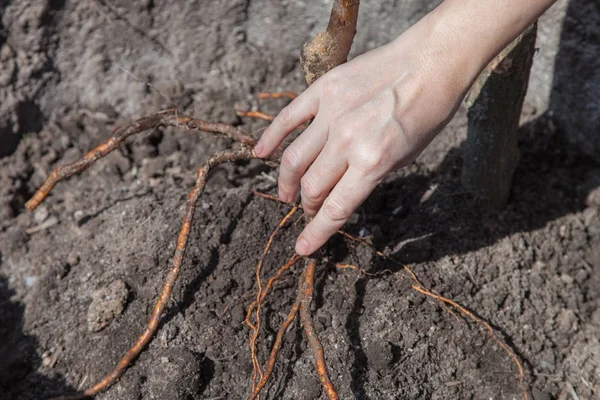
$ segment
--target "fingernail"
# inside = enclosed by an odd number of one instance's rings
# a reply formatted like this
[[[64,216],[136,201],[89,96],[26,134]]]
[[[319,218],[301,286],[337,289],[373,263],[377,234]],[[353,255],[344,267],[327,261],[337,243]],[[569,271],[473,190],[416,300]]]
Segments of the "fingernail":
[[[296,247],[296,251],[299,255],[303,256],[309,254],[309,244],[307,240],[302,237],[297,240]]]
[[[260,141],[255,145],[254,149],[254,153],[259,157],[262,157],[262,153],[264,149],[264,145]]]

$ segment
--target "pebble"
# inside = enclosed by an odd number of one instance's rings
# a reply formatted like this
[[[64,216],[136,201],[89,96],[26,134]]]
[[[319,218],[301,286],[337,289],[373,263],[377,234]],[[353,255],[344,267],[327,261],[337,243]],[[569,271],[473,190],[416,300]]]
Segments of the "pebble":
[[[586,197],[586,205],[589,207],[600,207],[600,187],[598,187],[590,191]]]
[[[72,253],[68,255],[67,259],[67,263],[71,266],[76,266],[79,264],[80,260],[79,256],[75,254]]]
[[[573,311],[567,309],[563,309],[559,314],[556,319],[558,326],[558,330],[563,333],[566,333],[577,329],[577,317]]]
[[[40,205],[35,209],[34,214],[34,219],[38,224],[42,223],[47,219],[49,215],[49,211],[46,205]]]

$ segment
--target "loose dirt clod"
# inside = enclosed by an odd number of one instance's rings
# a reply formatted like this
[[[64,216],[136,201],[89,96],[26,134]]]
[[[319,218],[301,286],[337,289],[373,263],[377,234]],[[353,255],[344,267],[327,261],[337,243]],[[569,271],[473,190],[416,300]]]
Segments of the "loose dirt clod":
[[[96,290],[92,294],[92,301],[88,309],[87,319],[88,327],[91,332],[96,332],[100,331],[110,324],[112,320],[121,315],[125,308],[128,296],[128,290],[126,284],[121,280],[116,280],[107,286]]]

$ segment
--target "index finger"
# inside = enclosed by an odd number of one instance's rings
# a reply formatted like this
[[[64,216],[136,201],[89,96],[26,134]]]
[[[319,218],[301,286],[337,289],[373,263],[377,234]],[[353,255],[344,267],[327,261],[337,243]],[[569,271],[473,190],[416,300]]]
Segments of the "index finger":
[[[306,90],[284,108],[280,112],[265,131],[260,139],[254,148],[255,154],[259,157],[265,157],[272,153],[291,132],[303,123],[309,120],[315,116],[318,110],[319,103],[318,92],[311,88]]]
[[[325,201],[315,217],[305,228],[299,237],[296,244],[296,252],[300,255],[307,255],[311,254],[321,247],[332,235],[344,225],[355,210],[360,206],[373,190],[379,182],[365,177],[364,174],[350,167],[331,192]]]

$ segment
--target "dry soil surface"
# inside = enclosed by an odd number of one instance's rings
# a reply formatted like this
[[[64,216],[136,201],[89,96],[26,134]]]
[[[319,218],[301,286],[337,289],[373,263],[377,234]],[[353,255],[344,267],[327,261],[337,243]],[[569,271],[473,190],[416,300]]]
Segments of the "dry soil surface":
[[[109,371],[143,330],[166,275],[181,222],[183,205],[198,166],[213,152],[232,146],[229,140],[174,129],[160,129],[135,138],[84,173],[61,184],[35,213],[24,212],[24,204],[54,167],[72,161],[109,137],[113,128],[171,105],[202,119],[237,124],[257,133],[266,124],[239,120],[233,108],[257,108],[256,91],[303,90],[297,55],[301,44],[325,24],[328,2],[210,1],[25,0],[0,2],[0,399],[42,399],[89,386]],[[600,165],[568,140],[569,132],[549,114],[527,105],[521,134],[521,161],[507,209],[490,212],[460,186],[461,144],[466,134],[464,109],[413,165],[388,177],[345,227],[348,232],[368,238],[380,250],[408,264],[433,291],[455,299],[491,324],[524,362],[527,386],[534,399],[598,398],[600,391]],[[330,261],[357,264],[371,275],[337,269],[330,263],[319,264],[313,314],[323,343],[330,374],[343,399],[522,399],[515,364],[481,327],[447,312],[443,307],[411,289],[411,282],[401,269],[364,248],[335,237],[322,256]],[[250,393],[252,366],[248,345],[250,332],[242,320],[256,286],[254,268],[268,237],[290,207],[254,196],[252,187],[273,192],[276,171],[252,161],[221,166],[213,172],[197,211],[183,270],[157,335],[121,380],[97,399],[245,399]],[[282,354],[264,399],[325,399],[299,322],[286,333]],[[436,2],[365,2],[355,53],[364,52],[403,30],[433,7]],[[264,327],[259,348],[263,363],[278,328],[293,302],[301,268],[297,265],[275,289],[264,308]],[[270,276],[291,254],[300,223],[282,232],[267,260],[263,276]],[[286,101],[260,101],[261,109],[275,113]]]

